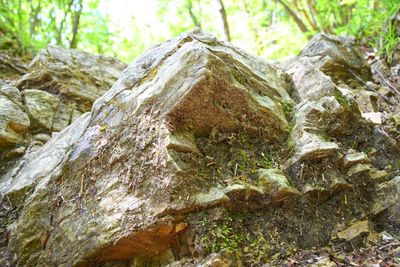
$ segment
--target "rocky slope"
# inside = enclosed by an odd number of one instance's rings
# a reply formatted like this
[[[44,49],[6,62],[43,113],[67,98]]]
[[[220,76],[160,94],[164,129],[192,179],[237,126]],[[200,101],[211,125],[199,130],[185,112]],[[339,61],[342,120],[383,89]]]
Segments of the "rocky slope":
[[[31,63],[27,74],[14,83],[18,89],[6,85],[1,89],[8,106],[0,109],[1,114],[5,119],[3,136],[12,136],[0,144],[8,154],[20,148],[27,136],[58,131],[73,122],[40,148],[5,166],[0,187],[1,196],[2,256],[5,265],[30,266],[195,266],[254,266],[291,262],[299,251],[332,246],[352,251],[384,240],[395,240],[399,234],[400,158],[398,96],[387,88],[371,82],[371,71],[352,39],[318,34],[297,57],[287,62],[273,65],[196,29],[152,48],[128,66],[111,88],[106,91],[123,67],[119,62],[51,47],[36,57]],[[319,257],[319,266],[334,266],[345,263],[346,259]],[[104,95],[96,100],[90,112],[73,119],[90,108],[91,103],[105,91]],[[392,258],[399,257],[397,250]]]

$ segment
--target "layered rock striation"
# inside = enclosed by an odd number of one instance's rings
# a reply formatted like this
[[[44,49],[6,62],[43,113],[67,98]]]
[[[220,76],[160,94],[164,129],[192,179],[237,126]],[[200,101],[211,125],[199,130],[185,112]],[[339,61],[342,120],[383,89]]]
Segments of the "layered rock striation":
[[[2,177],[3,237],[8,263],[20,266],[173,266],[248,266],[271,262],[278,253],[284,258],[297,250],[356,240],[361,244],[367,244],[366,237],[376,231],[398,229],[393,216],[398,216],[398,179],[400,156],[395,139],[385,135],[380,128],[364,118],[354,95],[371,77],[370,69],[350,39],[320,34],[294,59],[278,67],[251,55],[200,30],[194,30],[152,48],[129,65],[110,89],[94,102],[91,112],[82,115],[35,152],[24,156],[19,165]],[[32,72],[18,80],[17,87],[23,91],[8,90],[15,100],[4,97],[16,111],[30,115],[13,123],[14,140],[33,127],[49,130],[55,125],[44,112],[57,116],[64,97],[80,107],[88,107],[103,91],[97,87],[86,94],[84,90],[98,84],[99,75],[106,88],[117,74],[115,69],[97,67],[99,60],[84,61],[90,70],[106,72],[80,81],[81,73],[59,74],[56,70],[81,62],[61,53],[58,48],[50,48],[38,56],[30,66],[40,66],[43,57],[59,55],[62,63],[47,62],[43,71]]]

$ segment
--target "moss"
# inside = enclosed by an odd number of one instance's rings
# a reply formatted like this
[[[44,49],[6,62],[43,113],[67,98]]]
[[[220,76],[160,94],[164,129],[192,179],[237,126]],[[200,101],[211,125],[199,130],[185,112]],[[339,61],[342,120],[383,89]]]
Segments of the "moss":
[[[335,98],[344,109],[345,107],[345,109],[350,107],[350,103],[349,102],[346,98],[346,97],[341,94],[341,92],[336,92],[334,96]]]
[[[272,168],[273,166],[273,162],[269,156],[263,153],[262,156],[262,157],[261,161],[264,168]]]
[[[321,137],[323,141],[328,142],[335,142],[334,138],[330,136],[329,135],[329,134],[325,132],[321,132],[319,136]]]
[[[238,162],[238,166],[240,170],[246,170],[246,169],[250,168],[252,163],[250,158],[248,154],[244,149],[240,149],[238,152],[239,157]]]
[[[224,220],[217,223],[213,223],[206,218],[201,224],[204,229],[208,229],[207,234],[202,237],[201,240],[202,245],[203,245],[208,253],[214,252],[218,252],[222,250],[232,251],[237,251],[245,238],[240,232],[235,230],[232,225],[234,221],[232,217],[225,217]]]
[[[203,217],[198,229],[202,235],[200,238],[200,244],[207,253],[218,252],[223,250],[231,252],[235,252],[237,257],[248,264],[255,264],[263,262],[267,262],[271,255],[272,247],[268,240],[264,235],[261,230],[252,231],[245,226],[248,222],[250,214],[241,212],[224,212],[223,217],[217,221],[213,221],[210,216]]]
[[[151,71],[149,70],[146,74],[140,81],[132,90],[133,91],[135,91],[137,87],[138,87],[145,83],[145,82],[153,80],[154,77],[158,75],[158,71],[157,67],[153,67],[155,68]]]
[[[242,84],[242,85],[247,83],[246,79],[240,71],[235,68],[233,68],[232,73],[232,74],[234,78],[238,83]]]
[[[295,144],[293,140],[291,139],[293,138],[288,138],[286,145],[288,151],[288,155],[289,154],[291,155],[295,153]]]
[[[99,129],[100,132],[105,132],[108,128],[108,126],[106,125],[101,125]]]
[[[284,114],[286,118],[286,119],[290,119],[291,117],[292,112],[293,110],[293,106],[290,104],[285,102],[281,102],[282,109]]]

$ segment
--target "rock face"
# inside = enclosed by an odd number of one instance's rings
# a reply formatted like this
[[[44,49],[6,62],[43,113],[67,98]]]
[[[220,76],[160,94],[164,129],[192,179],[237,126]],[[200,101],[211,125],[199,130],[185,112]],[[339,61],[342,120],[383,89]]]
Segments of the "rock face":
[[[18,89],[10,86],[3,86],[0,90],[0,147],[3,146],[5,147],[20,143],[23,141],[23,136],[29,129],[30,125],[30,121],[28,117],[24,112],[22,108],[23,107],[21,95]]]
[[[90,111],[92,103],[109,89],[124,68],[124,64],[114,59],[92,55],[75,50],[69,50],[53,46],[49,46],[38,54],[32,61],[27,68],[17,68],[21,63],[16,59],[12,61],[8,56],[9,64],[4,66],[4,75],[11,73],[1,84],[0,91],[0,176],[7,172],[12,171],[12,167],[22,154],[17,151],[23,151],[27,148],[27,152],[35,150],[42,146],[50,137],[52,132],[59,132],[84,113]],[[45,134],[49,137],[43,139],[39,137]]]
[[[361,233],[363,237],[373,231],[373,222],[368,221],[379,194],[384,189],[375,178],[382,162],[399,161],[399,154],[393,151],[383,156],[385,139],[377,139],[370,123],[363,119],[351,90],[360,84],[347,74],[349,69],[362,79],[368,79],[370,74],[368,67],[356,50],[350,47],[350,40],[326,35],[316,36],[298,58],[285,67],[288,72],[252,56],[199,30],[194,30],[153,48],[130,64],[110,90],[96,100],[90,113],[83,115],[36,151],[25,155],[12,174],[6,176],[1,189],[7,238],[3,237],[9,262],[18,266],[165,266],[236,266],[266,263],[284,246],[287,250],[326,245],[335,234],[343,239],[353,235],[353,221],[363,221],[369,230]],[[27,107],[31,122],[43,128],[53,125]],[[54,91],[72,97],[84,93],[68,91],[62,82]],[[22,78],[19,88],[32,88],[35,75]],[[391,200],[378,211],[390,212],[397,195],[391,194]],[[34,90],[27,89],[23,96],[38,101]],[[51,105],[42,108],[57,114]],[[57,54],[52,48],[43,55]],[[45,87],[37,86],[44,91],[55,93]],[[61,77],[53,74],[52,83]],[[370,147],[375,149],[375,153],[367,153]],[[42,59],[43,53],[31,66]],[[338,84],[348,84],[347,89]]]
[[[47,130],[51,130],[52,128],[53,119],[57,111],[59,105],[59,101],[57,97],[56,97],[51,94],[44,91],[33,89],[27,89],[22,92],[23,97],[26,109],[29,116],[32,122],[35,126],[34,127],[38,128],[42,128]]]
[[[93,102],[107,91],[119,76],[121,71],[127,66],[115,59],[99,56],[92,55],[87,53],[75,50],[69,50],[54,46],[49,45],[46,49],[42,50],[32,61],[28,66],[29,73],[21,78],[18,82],[17,88],[23,89],[29,89],[33,88],[49,92],[56,95],[60,95],[65,99],[70,100],[74,100],[79,108],[84,108],[85,111],[90,109]]]
[[[0,187],[2,192],[12,185],[14,189],[16,198],[30,190],[36,181],[25,182],[32,176],[38,176],[43,177],[56,167],[63,159],[66,145],[69,145],[70,140],[75,140],[72,136],[80,134],[79,130],[66,136],[65,144],[58,144],[48,148],[48,152],[36,158],[36,151],[54,135],[79,118],[81,114],[90,111],[93,101],[107,91],[119,76],[125,65],[114,59],[96,56],[79,51],[50,46],[37,55],[28,67],[20,60],[5,54],[0,54],[0,68],[1,72],[0,89]],[[7,204],[0,209],[0,250],[5,251],[2,247],[6,245],[6,237],[5,228],[16,214]],[[29,165],[29,171],[20,177],[18,172],[25,164]],[[0,265],[7,265],[3,261],[6,254],[0,253]],[[62,138],[63,134],[59,134],[57,138]],[[3,193],[1,199],[5,200]],[[11,183],[18,180],[17,184]]]
[[[27,67],[24,62],[19,59],[5,53],[0,52],[0,79],[9,80],[9,79],[18,78],[19,76],[27,73]]]

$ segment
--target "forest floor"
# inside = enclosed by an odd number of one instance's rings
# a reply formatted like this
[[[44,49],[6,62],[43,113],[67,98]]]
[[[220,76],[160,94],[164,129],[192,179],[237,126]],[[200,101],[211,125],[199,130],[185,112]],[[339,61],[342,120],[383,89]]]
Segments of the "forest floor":
[[[283,259],[279,259],[279,255],[277,255],[277,259],[273,261],[271,266],[285,266],[289,267],[298,266],[318,266],[323,267],[350,266],[387,267],[391,267],[400,266],[400,241],[399,237],[387,234],[385,234],[376,241],[368,240],[369,244],[365,247],[358,248],[353,248],[350,243],[348,247],[334,245],[323,248],[316,248],[312,250],[304,251],[299,251],[289,258]]]

